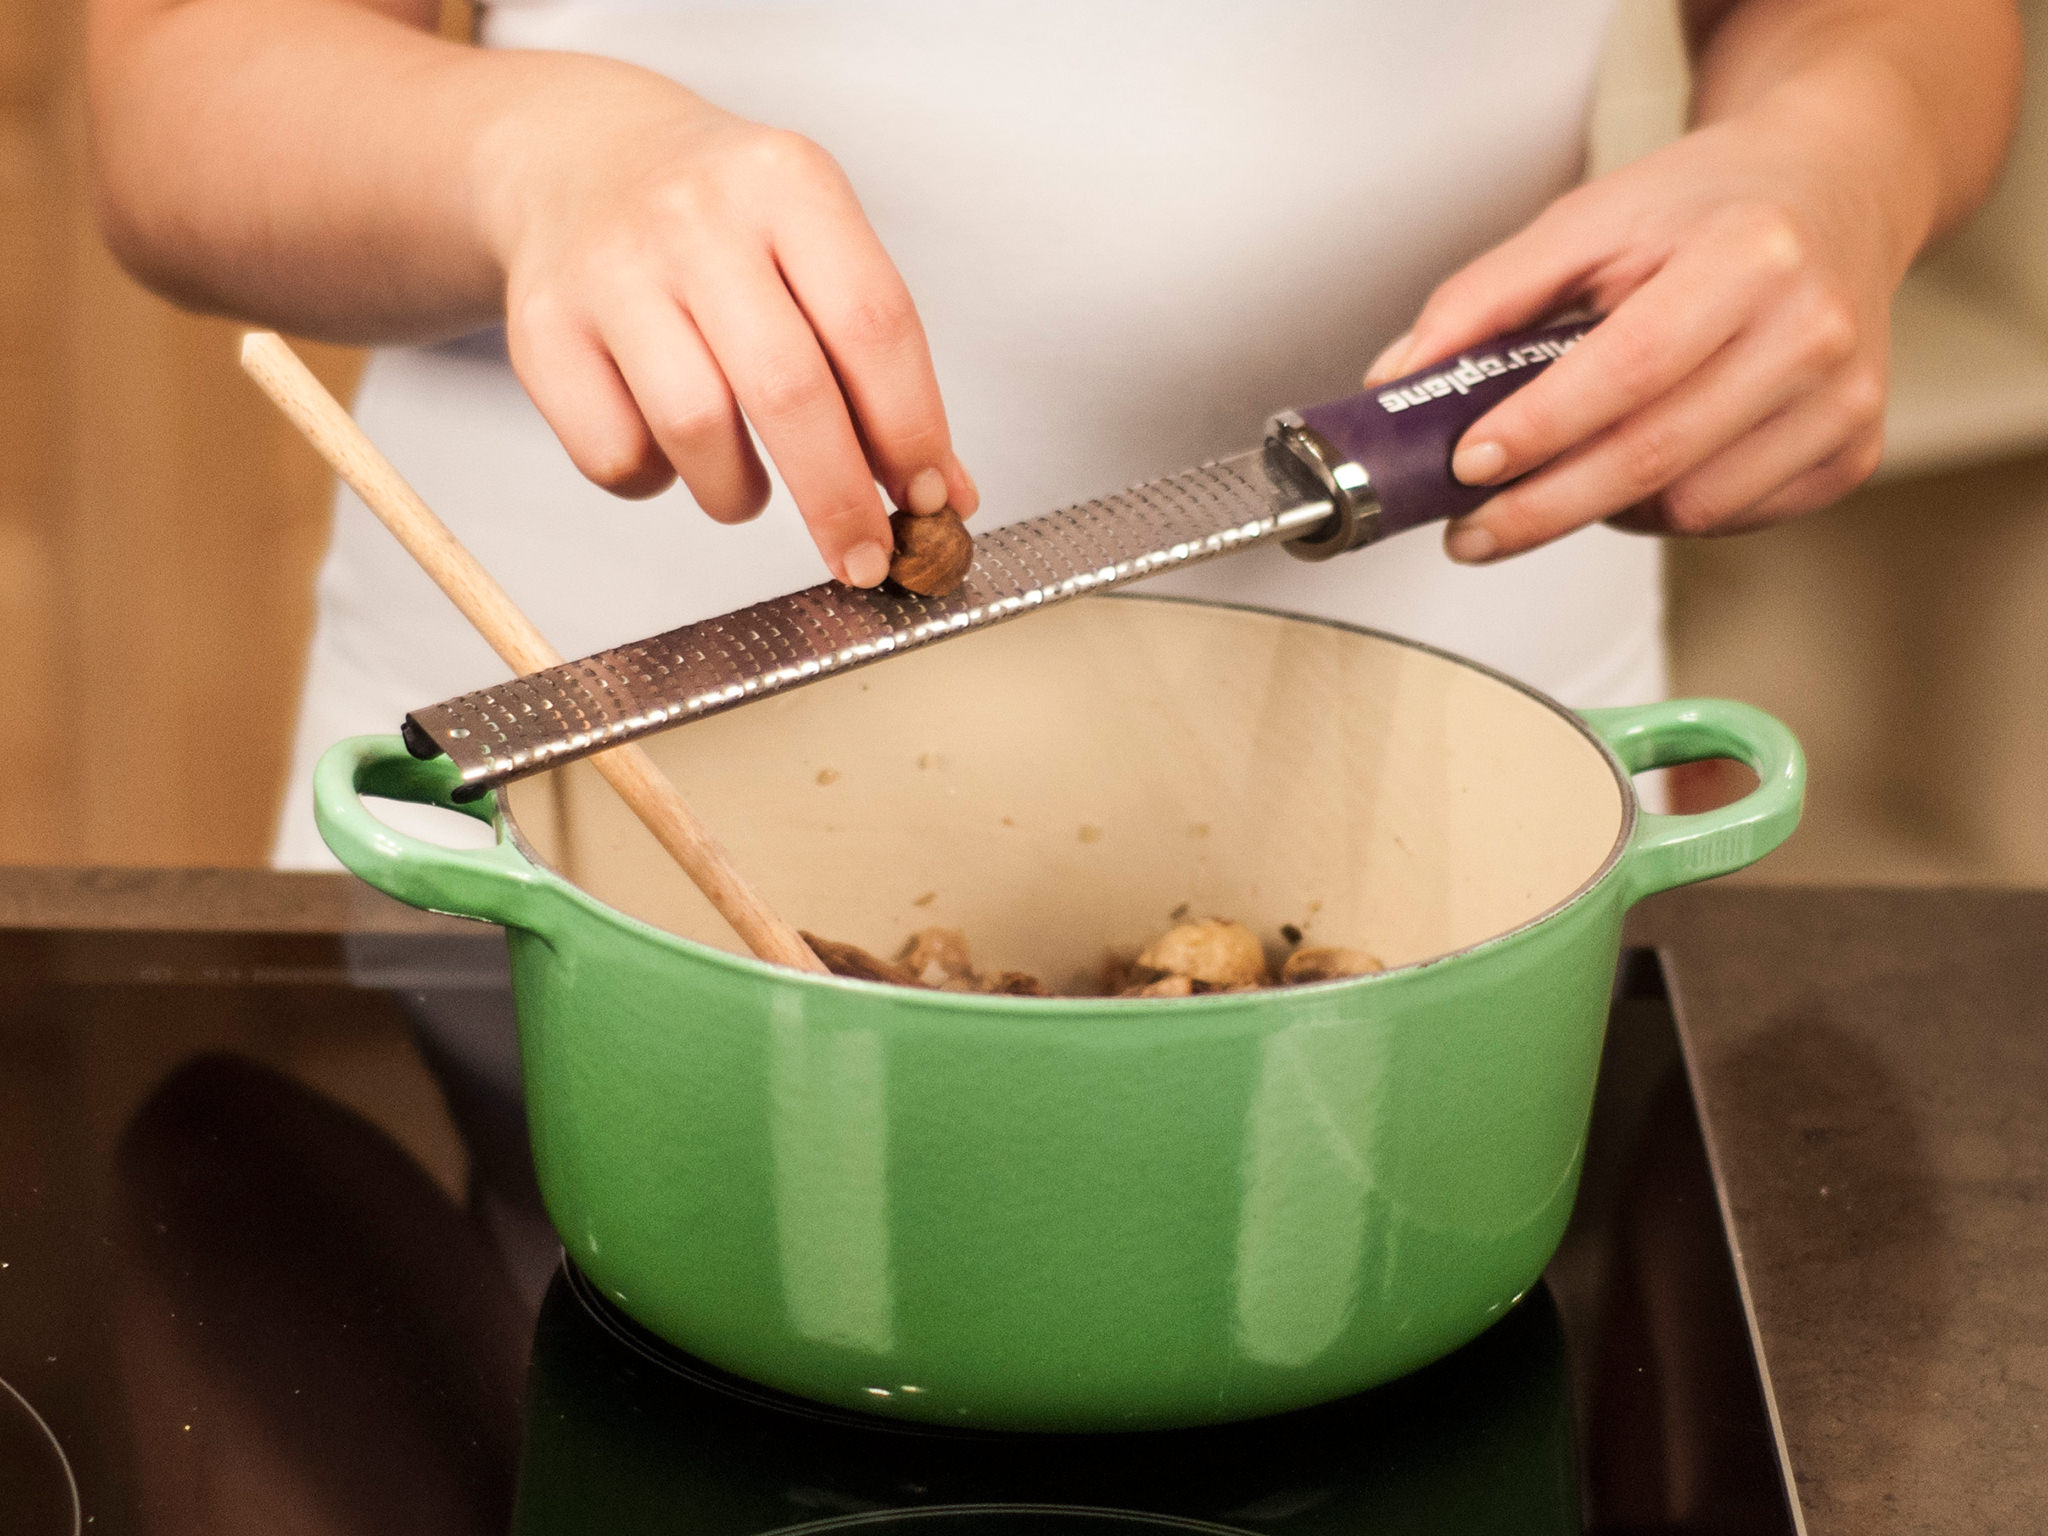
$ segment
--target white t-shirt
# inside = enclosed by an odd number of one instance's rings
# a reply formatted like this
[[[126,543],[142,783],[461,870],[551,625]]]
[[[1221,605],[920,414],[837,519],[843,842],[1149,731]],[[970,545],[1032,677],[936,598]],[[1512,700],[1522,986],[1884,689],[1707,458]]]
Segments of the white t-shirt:
[[[919,303],[959,451],[984,492],[978,527],[994,527],[1254,444],[1268,413],[1355,390],[1363,365],[1408,322],[1433,283],[1522,224],[1580,174],[1587,101],[1611,0],[1270,0],[1256,5],[1197,0],[530,0],[486,12],[486,45],[599,52],[666,72],[730,111],[812,136],[838,158]],[[448,345],[377,353],[356,402],[364,427],[563,653],[577,656],[824,579],[823,567],[780,484],[765,516],[739,529],[712,524],[679,489],[647,503],[622,502],[583,482],[510,372],[499,333]],[[1599,527],[1489,569],[1452,566],[1430,528],[1318,565],[1263,550],[1160,579],[1149,586],[1328,616],[1416,637],[1509,671],[1574,706],[1643,701],[1663,693],[1659,546]],[[332,867],[311,823],[310,767],[336,737],[395,729],[406,710],[501,679],[507,671],[351,494],[343,493],[319,587],[319,615],[276,862]]]

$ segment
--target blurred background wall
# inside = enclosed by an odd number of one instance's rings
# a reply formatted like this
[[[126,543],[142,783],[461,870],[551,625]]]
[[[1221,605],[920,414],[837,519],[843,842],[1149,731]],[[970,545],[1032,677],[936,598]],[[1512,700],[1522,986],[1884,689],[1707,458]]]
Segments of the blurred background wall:
[[[135,287],[98,246],[85,187],[76,8],[0,0],[0,683],[0,863],[261,864],[274,818],[311,611],[310,582],[326,537],[328,477],[234,366],[235,325],[183,315]],[[1671,612],[1678,688],[1748,698],[1799,730],[1813,759],[1808,824],[1749,879],[2048,882],[2048,796],[2039,767],[2048,744],[2048,306],[2048,0],[2031,0],[2029,105],[2004,186],[1990,207],[1915,272],[1895,311],[1895,376],[1888,456],[1878,481],[1828,512],[1770,533],[1671,547]],[[1594,168],[1616,164],[1672,136],[1682,117],[1686,78],[1669,0],[1623,0],[1592,130]],[[317,372],[346,398],[361,361],[346,349],[305,347]]]
[[[253,864],[265,861],[310,619],[310,579],[326,541],[327,474],[235,367],[235,325],[181,314],[127,280],[98,243],[86,186],[78,5],[0,0],[0,688],[0,862]],[[358,359],[338,349],[310,348],[309,357],[331,385],[352,387]]]

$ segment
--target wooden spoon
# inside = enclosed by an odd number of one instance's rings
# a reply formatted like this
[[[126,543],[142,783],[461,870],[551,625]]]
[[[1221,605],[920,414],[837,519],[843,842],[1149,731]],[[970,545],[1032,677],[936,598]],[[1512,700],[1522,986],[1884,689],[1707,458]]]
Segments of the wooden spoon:
[[[340,477],[349,484],[506,663],[522,675],[559,664],[562,658],[387,460],[290,347],[274,332],[251,332],[242,339],[241,364]],[[589,759],[757,957],[797,969],[825,974],[826,968],[792,926],[775,913],[734,866],[728,853],[694,815],[680,793],[639,746],[628,744],[595,754]]]

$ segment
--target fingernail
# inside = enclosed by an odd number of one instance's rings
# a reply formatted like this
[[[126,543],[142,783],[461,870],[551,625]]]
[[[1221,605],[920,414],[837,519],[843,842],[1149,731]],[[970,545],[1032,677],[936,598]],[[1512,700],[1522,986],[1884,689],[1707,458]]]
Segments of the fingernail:
[[[866,588],[879,585],[887,576],[891,561],[890,549],[880,543],[868,542],[856,546],[844,556],[845,578],[848,585]]]
[[[906,509],[918,515],[930,515],[943,509],[947,505],[948,491],[943,474],[936,468],[927,467],[916,472],[907,483],[905,493]]]
[[[1412,339],[1412,332],[1405,332],[1393,341],[1379,354],[1366,371],[1364,382],[1368,386],[1397,375],[1395,366],[1409,346]]]
[[[1445,543],[1446,553],[1455,561],[1468,564],[1485,563],[1497,553],[1498,543],[1494,534],[1483,525],[1467,521],[1452,523],[1447,533]]]
[[[1454,476],[1467,485],[1487,485],[1501,475],[1506,463],[1505,449],[1494,441],[1481,441],[1474,443],[1464,443],[1455,452],[1451,465]]]

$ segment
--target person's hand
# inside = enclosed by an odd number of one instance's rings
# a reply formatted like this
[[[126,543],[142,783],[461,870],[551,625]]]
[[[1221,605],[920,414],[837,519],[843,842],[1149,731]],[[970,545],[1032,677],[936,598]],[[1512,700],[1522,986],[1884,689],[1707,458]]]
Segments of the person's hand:
[[[1494,485],[1526,476],[1446,530],[1450,555],[1475,563],[1524,551],[1603,518],[1636,531],[1711,534],[1749,529],[1824,506],[1863,481],[1880,459],[1890,300],[1920,234],[1882,206],[1886,168],[1792,114],[1761,112],[1720,122],[1563,196],[1523,230],[1446,280],[1431,296],[1410,333],[1392,344],[1367,374],[1368,385],[1414,371],[1499,333],[1526,327],[1570,305],[1607,315],[1574,349],[1467,429],[1453,456],[1453,472],[1467,484]]]
[[[909,294],[835,162],[807,139],[735,118],[658,76],[607,61],[565,57],[481,142],[478,208],[485,238],[505,270],[509,351],[518,376],[582,473],[621,496],[651,496],[679,476],[704,511],[721,522],[743,522],[762,510],[770,486],[746,430],[749,422],[777,466],[832,574],[861,587],[879,584],[888,570],[892,540],[877,482],[900,508],[972,513],[979,493],[955,454],[921,325]]]

